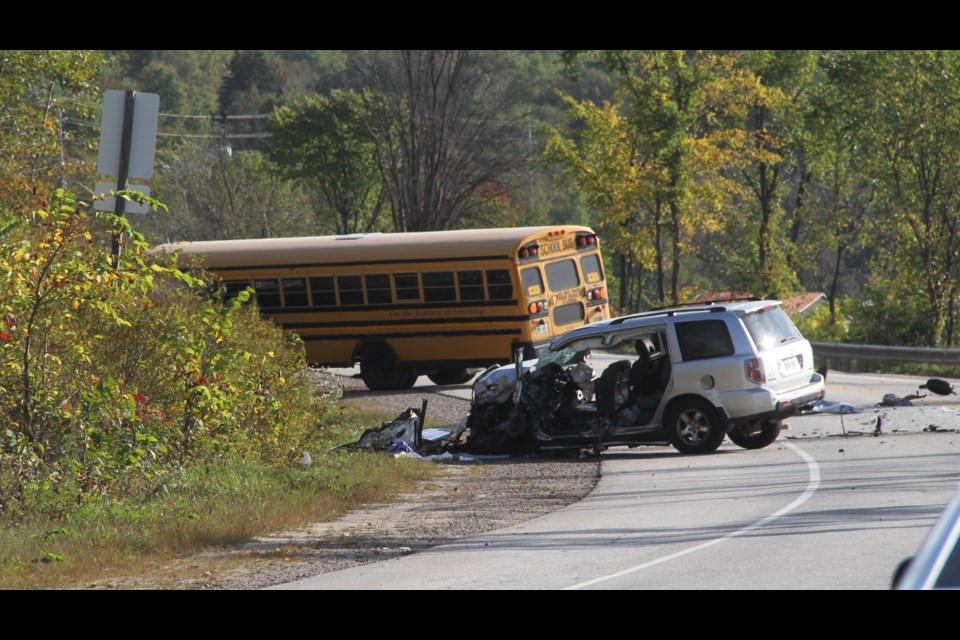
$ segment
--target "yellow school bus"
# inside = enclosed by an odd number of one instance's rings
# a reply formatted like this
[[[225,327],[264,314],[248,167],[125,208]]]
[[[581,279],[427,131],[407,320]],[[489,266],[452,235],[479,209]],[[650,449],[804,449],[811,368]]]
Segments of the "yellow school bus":
[[[575,327],[610,317],[598,236],[586,226],[558,226],[172,243],[157,249],[168,252],[181,251],[180,264],[187,266],[199,255],[204,267],[218,275],[227,297],[252,286],[261,311],[303,339],[309,363],[320,366],[360,366],[361,377],[371,390],[408,389],[422,373],[436,384],[466,383],[479,368],[512,361],[516,349],[523,349],[527,358],[555,337]]]

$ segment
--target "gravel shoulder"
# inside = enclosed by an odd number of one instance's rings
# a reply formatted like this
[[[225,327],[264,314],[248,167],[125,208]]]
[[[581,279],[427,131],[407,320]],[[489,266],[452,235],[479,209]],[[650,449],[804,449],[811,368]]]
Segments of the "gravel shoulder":
[[[323,573],[393,558],[465,537],[472,536],[544,515],[580,500],[592,490],[600,476],[599,458],[530,457],[474,463],[444,464],[440,476],[421,482],[416,492],[399,496],[390,502],[352,511],[337,521],[315,524],[301,529],[258,538],[248,543],[202,554],[207,557],[244,558],[243,562],[220,574],[208,576],[200,583],[181,587],[237,590],[262,588]],[[345,391],[341,402],[348,406],[371,408],[394,416],[409,407],[420,407],[423,398],[428,398],[427,427],[455,427],[468,409],[467,400],[414,390],[392,393],[371,393],[357,380],[341,379]],[[318,373],[318,386],[332,384]],[[411,459],[410,464],[435,464]]]

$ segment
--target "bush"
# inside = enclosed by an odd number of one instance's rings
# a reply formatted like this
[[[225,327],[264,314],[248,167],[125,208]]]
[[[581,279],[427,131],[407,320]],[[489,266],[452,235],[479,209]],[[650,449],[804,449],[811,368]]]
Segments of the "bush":
[[[252,460],[274,466],[287,465],[302,454],[325,411],[304,375],[306,367],[302,344],[259,316],[254,305],[244,305],[249,293],[224,304],[209,296],[210,281],[178,270],[170,257],[151,260],[142,236],[112,214],[90,213],[87,206],[60,190],[45,208],[17,218],[0,241],[0,268],[11,275],[0,290],[0,430],[0,513],[66,509],[65,505],[108,496],[114,499],[157,489],[167,477],[183,468],[230,460]],[[125,234],[124,251],[114,267],[106,242],[94,241],[106,232]]]

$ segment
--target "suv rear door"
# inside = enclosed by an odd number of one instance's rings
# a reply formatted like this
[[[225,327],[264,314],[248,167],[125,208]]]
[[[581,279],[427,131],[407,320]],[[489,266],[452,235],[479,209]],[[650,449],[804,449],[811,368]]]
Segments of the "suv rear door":
[[[779,394],[809,384],[813,368],[813,357],[811,345],[803,337],[780,306],[769,306],[743,314],[741,320],[755,346],[758,356],[762,358],[767,387]]]

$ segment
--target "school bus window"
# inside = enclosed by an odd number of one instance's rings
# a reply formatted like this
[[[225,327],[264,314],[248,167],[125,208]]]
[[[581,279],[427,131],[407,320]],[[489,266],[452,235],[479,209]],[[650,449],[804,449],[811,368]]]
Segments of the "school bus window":
[[[256,293],[258,305],[262,308],[273,308],[281,306],[279,283],[275,280],[254,280],[254,286]]]
[[[420,300],[420,292],[418,274],[394,274],[394,282],[397,300]]]
[[[462,271],[457,273],[457,278],[460,297],[461,301],[485,300],[485,294],[483,284],[482,271]]]
[[[596,254],[581,256],[581,268],[585,279],[587,283],[599,283],[603,278],[603,274],[599,256]]]
[[[305,279],[302,278],[282,279],[284,302],[284,307],[308,307],[308,299]]]
[[[375,275],[368,275],[364,277],[368,304],[388,304],[392,303],[392,296],[390,286],[389,275],[385,274],[379,274]]]
[[[424,296],[424,302],[450,302],[456,300],[456,294],[454,286],[453,272],[433,272],[423,274]]]
[[[549,286],[552,291],[561,291],[577,287],[580,283],[575,262],[572,260],[564,260],[546,264],[546,275]]]
[[[530,267],[521,270],[521,278],[524,290],[527,296],[532,296],[540,295],[544,292],[542,276],[539,267]]]
[[[360,276],[337,276],[337,285],[340,305],[363,305],[363,296],[362,285]]]
[[[508,270],[489,270],[486,272],[488,291],[488,297],[492,300],[508,300],[513,298],[513,287]]]
[[[331,307],[336,305],[336,298],[333,277],[313,277],[309,279],[313,306],[324,306]]]
[[[240,293],[250,287],[250,282],[245,280],[243,281],[224,281],[221,288],[223,293],[224,300],[229,300],[235,298]]]
[[[584,310],[581,303],[578,302],[560,306],[554,309],[554,325],[561,326],[577,322],[581,322],[585,317]]]

